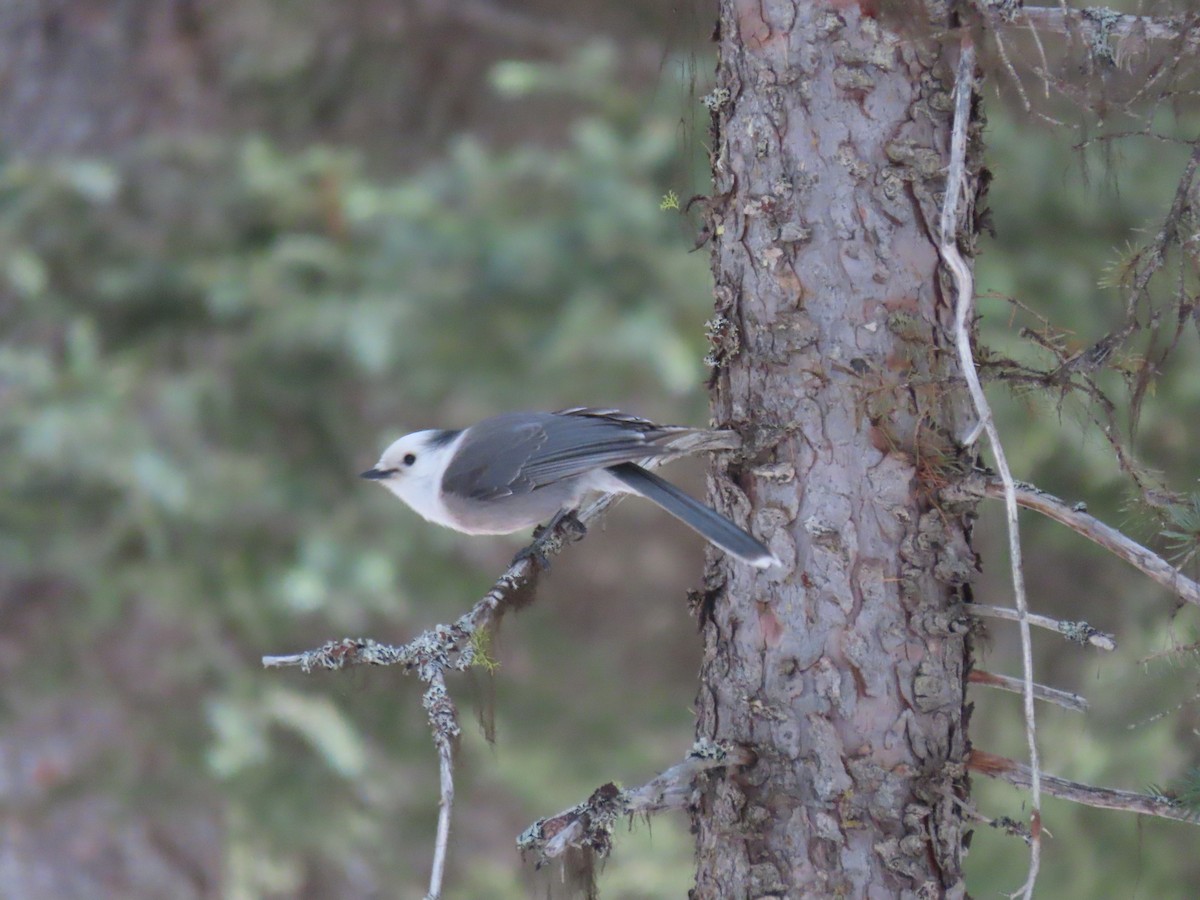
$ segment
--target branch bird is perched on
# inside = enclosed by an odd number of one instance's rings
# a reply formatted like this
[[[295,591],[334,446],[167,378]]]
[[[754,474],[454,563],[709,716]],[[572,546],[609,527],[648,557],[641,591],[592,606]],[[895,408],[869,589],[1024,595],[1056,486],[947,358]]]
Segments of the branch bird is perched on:
[[[496,415],[462,430],[424,430],[401,437],[387,448],[376,465],[360,477],[379,481],[426,520],[469,534],[504,534],[535,526],[576,507],[588,493],[633,493],[656,503],[724,551],[756,567],[765,568],[779,562],[762,543],[712,509],[636,463],[656,457],[679,454],[670,444],[675,438],[702,430],[683,426],[664,426],[611,410],[574,408],[552,413],[520,412]]]

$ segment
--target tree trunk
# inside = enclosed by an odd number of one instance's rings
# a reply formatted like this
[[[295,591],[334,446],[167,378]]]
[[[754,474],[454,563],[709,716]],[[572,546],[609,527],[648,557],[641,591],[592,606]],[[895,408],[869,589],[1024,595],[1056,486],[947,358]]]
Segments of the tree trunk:
[[[741,467],[713,473],[713,500],[768,541],[785,566],[762,572],[723,558],[711,567],[702,615],[705,645],[697,734],[747,745],[759,755],[756,765],[711,782],[693,812],[699,858],[694,898],[964,896],[961,863],[964,829],[954,797],[965,797],[967,637],[960,605],[978,566],[969,542],[973,509],[939,504],[937,490],[963,473],[973,460],[954,437],[970,430],[972,417],[952,347],[952,300],[941,293],[934,236],[949,145],[953,72],[932,30],[901,38],[854,4],[721,0],[717,87],[705,101],[713,113],[714,195],[710,209],[716,301],[711,329],[715,420],[744,434],[747,448]],[[971,164],[971,188],[981,180]],[[959,240],[970,251],[973,234]]]

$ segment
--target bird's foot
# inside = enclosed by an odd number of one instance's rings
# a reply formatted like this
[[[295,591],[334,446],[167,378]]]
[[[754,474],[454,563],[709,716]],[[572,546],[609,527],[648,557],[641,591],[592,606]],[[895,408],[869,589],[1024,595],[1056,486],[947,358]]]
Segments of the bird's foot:
[[[580,540],[587,532],[586,526],[579,520],[575,509],[558,512],[547,524],[536,527],[533,533],[533,542],[513,556],[513,565],[528,559],[539,569],[547,571],[550,567],[548,551],[550,542],[557,539],[562,545]]]
[[[578,517],[576,509],[569,509],[559,512],[544,528],[547,535],[560,533],[564,544],[575,542],[582,539],[587,534],[587,527]]]

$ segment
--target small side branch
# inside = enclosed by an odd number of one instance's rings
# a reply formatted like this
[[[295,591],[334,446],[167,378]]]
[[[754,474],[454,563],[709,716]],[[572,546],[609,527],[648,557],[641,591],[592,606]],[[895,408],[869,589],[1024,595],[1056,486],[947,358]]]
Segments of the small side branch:
[[[1182,42],[1191,50],[1200,50],[1200,33],[1194,19],[1178,19],[1122,14],[1106,9],[1071,9],[1064,6],[1024,6],[1010,25],[1028,24],[1042,31],[1066,35],[1099,31],[1106,37],[1120,39],[1134,37],[1149,41]]]
[[[1036,511],[1070,528],[1134,566],[1181,599],[1191,604],[1200,606],[1200,585],[1183,575],[1168,562],[1140,544],[1088,514],[1082,507],[1066,505],[1061,499],[1028,485],[1020,484],[1018,488],[1018,501],[1022,506]],[[985,485],[985,495],[991,497],[998,496],[998,485],[992,480]]]
[[[994,819],[984,815],[971,804],[958,797],[951,791],[943,789],[940,793],[958,807],[966,817],[1020,839],[1029,845],[1032,839],[1027,826],[1008,817],[1002,817]]]
[[[320,647],[294,654],[261,657],[264,668],[300,668],[306,675],[316,669],[337,670],[358,665],[410,665],[413,654],[412,645],[397,646],[381,644],[369,638],[345,638],[335,641],[329,641]]]
[[[1082,505],[1069,505],[1059,498],[1028,484],[1017,482],[1015,486],[1017,503],[1066,526],[1132,565],[1183,601],[1200,607],[1200,585],[1180,572],[1168,562],[1127,536],[1090,515]],[[998,499],[1004,497],[1004,489],[1000,480],[981,477],[960,482],[947,490],[952,491],[963,491],[976,496]]]
[[[1193,824],[1200,824],[1194,810],[1190,810],[1179,800],[1164,796],[1096,787],[1044,774],[1041,777],[1044,790],[1049,795],[1091,807],[1128,811]],[[1011,759],[973,749],[967,761],[967,769],[1008,783],[1020,788],[1029,788],[1031,774],[1028,767]]]
[[[754,754],[744,747],[702,739],[695,744],[683,762],[671,767],[641,787],[623,790],[610,783],[601,786],[585,801],[555,815],[536,821],[517,838],[517,847],[523,853],[536,853],[538,867],[574,848],[589,851],[602,858],[611,851],[613,826],[619,817],[650,814],[665,810],[685,808],[692,794],[696,779],[701,773],[716,768],[748,765],[754,761]]]
[[[1030,625],[1059,633],[1071,642],[1089,645],[1105,651],[1112,651],[1116,649],[1117,643],[1114,635],[1099,630],[1085,621],[1056,620],[1050,617],[1030,612],[1027,618]],[[977,617],[985,617],[1002,619],[1010,621],[1019,621],[1019,617],[1015,611],[1009,608],[975,603],[964,603],[963,607],[965,611]]]
[[[490,37],[515,43],[543,52],[565,56],[575,54],[581,48],[603,36],[592,30],[560,24],[545,16],[528,16],[505,4],[470,0],[419,0],[412,6],[417,14],[426,21],[474,30]],[[618,42],[614,34],[612,39],[620,51],[623,65],[653,74],[659,73],[668,60],[668,48],[656,42],[626,38]]]
[[[1079,695],[1036,683],[1032,686],[1034,698],[1040,701],[1050,703],[1072,711],[1086,712],[1089,707],[1088,700]],[[1022,694],[1025,688],[1023,680],[974,668],[968,676],[969,683],[996,688],[1018,694]]]

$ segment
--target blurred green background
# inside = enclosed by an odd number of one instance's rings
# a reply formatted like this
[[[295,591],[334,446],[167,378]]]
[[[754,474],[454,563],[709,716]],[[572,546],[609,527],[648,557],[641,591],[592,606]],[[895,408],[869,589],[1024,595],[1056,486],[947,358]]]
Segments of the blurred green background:
[[[437,806],[436,765],[415,681],[390,671],[312,675],[262,670],[258,659],[349,634],[399,642],[462,611],[486,589],[522,541],[463,537],[427,525],[357,476],[397,434],[423,426],[458,426],[500,409],[610,404],[669,422],[705,422],[704,322],[711,307],[707,251],[690,252],[698,227],[662,201],[706,191],[704,95],[711,81],[710,11],[645,3],[565,14],[548,5],[249,3],[88,5],[88,16],[15,4],[0,25],[6,75],[0,94],[0,427],[5,490],[0,496],[0,897],[419,897],[427,878]],[[703,547],[652,510],[626,503],[544,578],[538,602],[502,626],[496,677],[452,682],[464,722],[447,897],[520,898],[532,890],[513,839],[532,820],[575,803],[607,779],[639,784],[689,748],[699,644],[684,593],[698,584]],[[1024,539],[1033,608],[1116,632],[1121,650],[1106,657],[1036,634],[1039,680],[1089,696],[1088,716],[1041,708],[1045,769],[1072,779],[1132,789],[1171,785],[1200,761],[1200,680],[1193,657],[1145,658],[1196,639],[1195,614],[1079,538],[1029,515]],[[1126,245],[1156,231],[1188,149],[1134,138],[1084,172],[1067,133],[1031,123],[993,101],[987,135],[997,239],[985,240],[978,270],[983,341],[1016,354],[1022,317],[990,292],[1017,296],[1087,345],[1120,320],[1122,297],[1097,283]],[[1047,802],[1042,892],[1047,897],[1193,897],[1200,875],[1192,828]],[[1129,507],[1129,487],[1081,407],[992,387],[1015,471],[1161,548],[1154,523]],[[1195,335],[1189,336],[1146,406],[1136,448],[1176,491],[1193,491],[1200,398]],[[691,843],[683,816],[663,816],[622,833],[599,882],[606,898],[684,897],[691,878]],[[1023,881],[1027,851],[1016,840],[981,827],[967,862],[974,896],[990,897]],[[1019,698],[974,691],[974,745],[1022,759]],[[1002,522],[988,507],[976,534],[985,565],[978,601],[1008,603]],[[981,667],[1017,674],[1015,629],[997,622],[980,648]],[[979,809],[1021,818],[1024,794],[976,778]],[[499,740],[490,747],[471,723],[477,709],[494,709]],[[1197,117],[1180,108],[1160,126],[1194,135]],[[703,491],[701,464],[675,468],[685,486]]]

